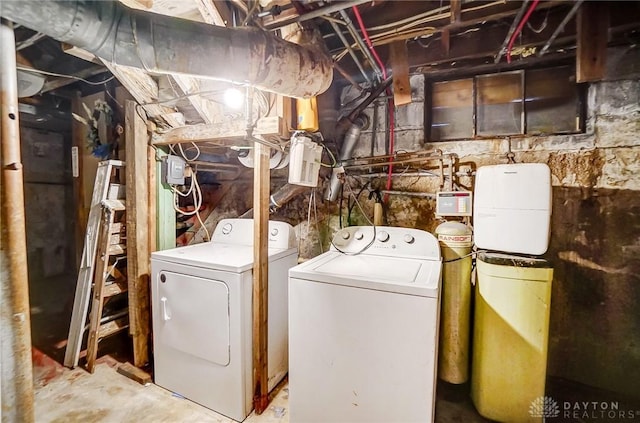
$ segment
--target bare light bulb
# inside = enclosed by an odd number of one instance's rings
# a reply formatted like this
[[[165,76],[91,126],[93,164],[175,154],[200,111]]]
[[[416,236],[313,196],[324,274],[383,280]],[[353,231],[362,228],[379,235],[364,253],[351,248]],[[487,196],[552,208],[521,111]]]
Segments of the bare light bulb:
[[[244,94],[239,90],[235,88],[227,88],[224,93],[224,101],[225,105],[231,108],[236,110],[241,108],[244,102]]]

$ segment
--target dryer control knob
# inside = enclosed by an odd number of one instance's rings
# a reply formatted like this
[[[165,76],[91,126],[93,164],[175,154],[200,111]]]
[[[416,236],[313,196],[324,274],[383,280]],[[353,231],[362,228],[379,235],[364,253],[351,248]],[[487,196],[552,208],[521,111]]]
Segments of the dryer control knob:
[[[275,237],[276,236],[277,236],[279,232],[277,228],[273,228],[270,232],[271,236]]]
[[[362,232],[358,231],[359,232],[356,232],[355,236],[356,240],[362,240],[364,238],[364,234]]]
[[[233,227],[231,223],[227,223],[223,225],[222,230],[221,229],[222,234],[226,235],[230,233],[232,231],[232,227]]]
[[[412,244],[414,241],[415,240],[413,236],[409,234],[406,234],[404,237],[404,241],[409,244]]]
[[[344,230],[343,232],[342,230],[341,237],[345,240],[349,239],[350,235],[350,233],[346,230]]]
[[[387,232],[383,231],[377,233],[377,240],[381,242],[387,242],[389,239],[389,235]]]

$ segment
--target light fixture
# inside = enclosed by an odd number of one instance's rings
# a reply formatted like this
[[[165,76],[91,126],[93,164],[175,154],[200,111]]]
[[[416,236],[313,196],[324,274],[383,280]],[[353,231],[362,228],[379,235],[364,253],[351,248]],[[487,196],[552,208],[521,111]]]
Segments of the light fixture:
[[[224,101],[225,105],[232,109],[237,110],[241,108],[244,102],[244,93],[236,88],[232,87],[225,90],[224,95]]]

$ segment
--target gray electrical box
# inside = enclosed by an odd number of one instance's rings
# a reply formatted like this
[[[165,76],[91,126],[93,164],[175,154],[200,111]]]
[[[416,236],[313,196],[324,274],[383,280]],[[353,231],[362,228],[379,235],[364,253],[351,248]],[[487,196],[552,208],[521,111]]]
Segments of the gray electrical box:
[[[172,185],[184,185],[185,181],[185,176],[186,162],[182,157],[171,155],[169,155],[163,158],[162,175],[163,182]]]
[[[450,191],[448,192],[438,192],[436,200],[436,216],[472,216],[472,193],[469,191]]]

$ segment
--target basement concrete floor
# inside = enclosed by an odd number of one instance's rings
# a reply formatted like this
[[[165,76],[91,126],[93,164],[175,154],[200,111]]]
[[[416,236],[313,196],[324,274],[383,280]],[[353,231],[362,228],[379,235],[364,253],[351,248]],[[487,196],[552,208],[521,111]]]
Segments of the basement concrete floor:
[[[34,373],[36,385],[35,404],[36,422],[43,423],[103,422],[107,423],[142,422],[160,423],[217,422],[232,423],[233,420],[191,402],[153,384],[144,386],[116,372],[119,362],[107,356],[100,358],[94,374],[90,374],[81,368],[70,370],[37,351],[34,355]],[[478,415],[468,398],[456,399],[448,399],[443,397],[446,393],[439,392],[436,421],[444,423],[460,422],[471,423],[488,421]],[[267,410],[261,415],[251,414],[244,422],[251,423],[288,423],[288,386],[285,380],[274,392],[274,397]]]

